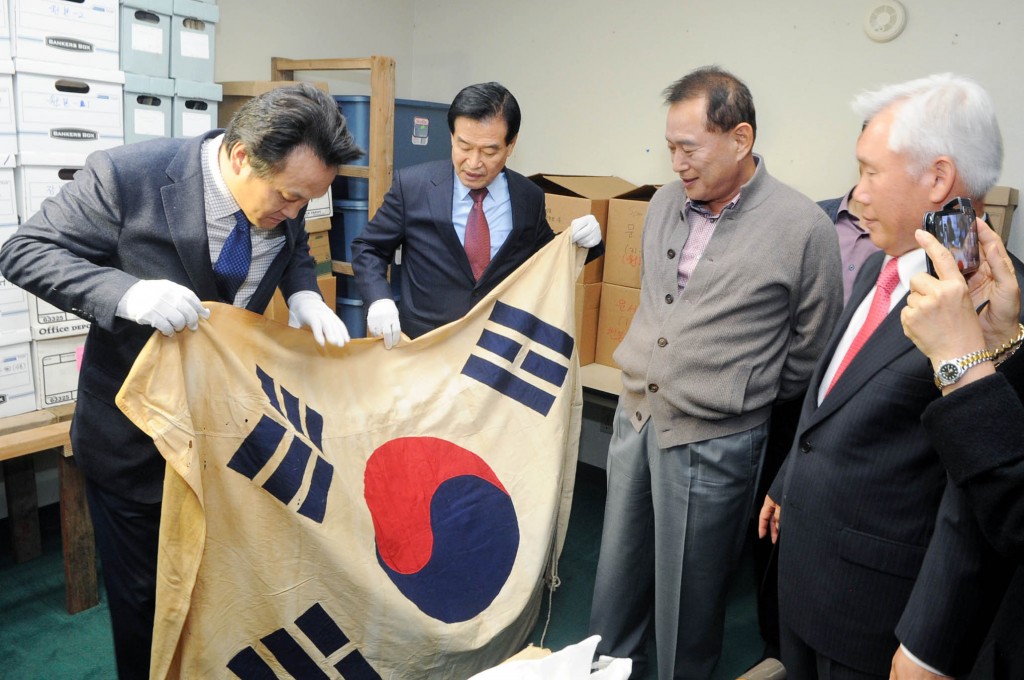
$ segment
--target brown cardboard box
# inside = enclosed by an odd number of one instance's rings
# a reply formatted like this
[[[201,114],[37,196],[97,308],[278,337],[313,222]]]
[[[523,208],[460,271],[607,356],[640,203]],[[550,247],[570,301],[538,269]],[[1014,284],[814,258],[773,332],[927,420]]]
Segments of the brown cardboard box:
[[[995,186],[984,197],[985,206],[991,226],[1006,244],[1012,224],[1013,214],[1019,200],[1019,193],[1017,189],[1004,186]]]
[[[305,231],[310,234],[327,231],[331,229],[331,219],[329,218],[320,218],[308,220],[305,221]]]
[[[309,246],[310,252],[316,264],[317,277],[332,273],[329,232],[325,231],[309,234]]]
[[[223,98],[218,108],[218,127],[225,127],[233,115],[245,102],[254,97],[279,87],[296,84],[296,81],[227,81],[219,83],[223,89]],[[324,92],[329,93],[327,82],[311,82],[309,83]]]
[[[602,282],[595,362],[607,366],[618,368],[617,364],[612,360],[612,355],[624,337],[639,304],[640,290]]]
[[[601,283],[585,284],[576,283],[575,288],[575,331],[580,363],[581,366],[593,363],[595,359],[597,332],[601,287]]]
[[[639,288],[642,258],[641,239],[648,203],[658,187],[651,185],[644,185],[622,196],[610,199],[608,209],[608,219],[603,282],[634,288]]]
[[[573,219],[588,214],[593,214],[601,226],[603,240],[606,234],[608,199],[623,194],[635,188],[632,183],[614,176],[578,176],[543,174],[537,174],[529,177],[545,191],[546,213],[547,219],[552,229],[557,233],[566,230]],[[601,282],[604,258],[601,257],[587,264],[577,282],[581,283],[594,283]]]
[[[288,310],[287,305],[279,288],[274,294],[272,299],[264,313],[265,316],[279,323],[288,324]],[[336,285],[333,273],[317,277],[317,282],[325,302],[330,309],[334,310],[336,307]]]

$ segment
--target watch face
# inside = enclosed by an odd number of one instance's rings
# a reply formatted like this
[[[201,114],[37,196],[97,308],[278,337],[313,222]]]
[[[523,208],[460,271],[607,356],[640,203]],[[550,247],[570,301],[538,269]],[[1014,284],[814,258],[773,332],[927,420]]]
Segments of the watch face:
[[[938,374],[940,379],[944,384],[948,384],[956,380],[959,376],[961,371],[958,365],[952,362],[942,363],[938,369]]]

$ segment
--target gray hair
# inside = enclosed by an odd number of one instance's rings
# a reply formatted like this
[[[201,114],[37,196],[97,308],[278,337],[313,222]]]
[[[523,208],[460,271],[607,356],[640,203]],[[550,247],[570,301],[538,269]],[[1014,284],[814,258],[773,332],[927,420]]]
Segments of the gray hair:
[[[852,103],[852,108],[866,123],[893,104],[901,104],[893,119],[889,134],[888,146],[892,151],[906,154],[910,160],[909,172],[918,176],[937,156],[946,155],[953,159],[959,174],[972,197],[980,199],[998,182],[1003,160],[1003,144],[992,100],[982,87],[968,78],[945,73],[888,86],[875,91],[862,93]]]

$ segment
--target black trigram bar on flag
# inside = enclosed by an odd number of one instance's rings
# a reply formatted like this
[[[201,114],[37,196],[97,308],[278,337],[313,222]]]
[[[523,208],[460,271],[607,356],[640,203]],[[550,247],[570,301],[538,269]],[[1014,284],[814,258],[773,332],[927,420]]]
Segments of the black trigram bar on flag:
[[[529,313],[498,301],[495,305],[488,319],[489,323],[478,340],[477,347],[488,352],[471,354],[462,370],[463,374],[488,386],[543,415],[547,415],[554,402],[557,392],[563,386],[568,370],[568,362],[572,355],[574,341],[571,335]],[[527,346],[523,357],[524,344],[507,330],[514,331],[536,344],[547,348],[564,359],[564,363],[550,359]],[[518,375],[522,370],[552,386],[550,391],[525,380]],[[504,360],[501,364],[493,360],[492,353]]]
[[[326,680],[330,677],[321,668],[320,663],[309,655],[297,639],[283,627],[260,639],[262,646],[270,653],[291,677],[314,680],[322,679]],[[349,638],[323,608],[320,604],[315,604],[295,621],[297,628],[322,656],[321,661],[337,653],[350,643]],[[278,680],[275,672],[253,647],[249,646],[238,653],[228,663],[226,668],[243,680]],[[379,674],[367,663],[358,650],[353,647],[332,665],[344,680],[381,680]]]
[[[288,505],[301,489],[307,468],[312,459],[313,473],[298,513],[319,523],[323,522],[329,493],[333,477],[333,466],[321,455],[323,419],[320,414],[308,406],[302,407],[298,399],[281,386],[279,399],[277,382],[257,366],[257,374],[273,408],[287,419],[292,428],[287,428],[267,415],[263,415],[260,421],[229,460],[228,467],[252,480],[265,468],[286,436],[291,436],[291,442],[281,462],[263,484],[264,489],[283,504]],[[314,449],[296,434],[303,433],[318,449]]]

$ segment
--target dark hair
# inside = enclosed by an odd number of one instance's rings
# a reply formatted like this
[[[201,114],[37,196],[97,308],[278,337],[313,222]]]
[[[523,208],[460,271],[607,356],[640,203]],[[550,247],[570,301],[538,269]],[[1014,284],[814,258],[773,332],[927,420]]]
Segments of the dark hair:
[[[237,144],[242,144],[248,153],[250,165],[257,176],[267,177],[281,170],[285,161],[294,149],[306,146],[327,166],[337,166],[360,158],[365,153],[355,143],[348,129],[347,124],[336,103],[331,97],[308,83],[299,83],[273,89],[249,100],[233,115],[226,129],[223,144],[229,151]]]
[[[752,96],[746,85],[733,75],[717,66],[707,66],[692,71],[665,89],[663,93],[666,103],[671,104],[703,97],[707,100],[706,120],[707,131],[720,133],[730,131],[741,123],[749,123],[756,138],[756,115]]]
[[[510,144],[516,137],[520,129],[521,115],[518,102],[509,90],[497,82],[488,82],[465,87],[457,94],[449,108],[447,117],[450,133],[455,134],[455,120],[462,116],[479,122],[495,118],[503,119],[507,126],[505,144]]]

